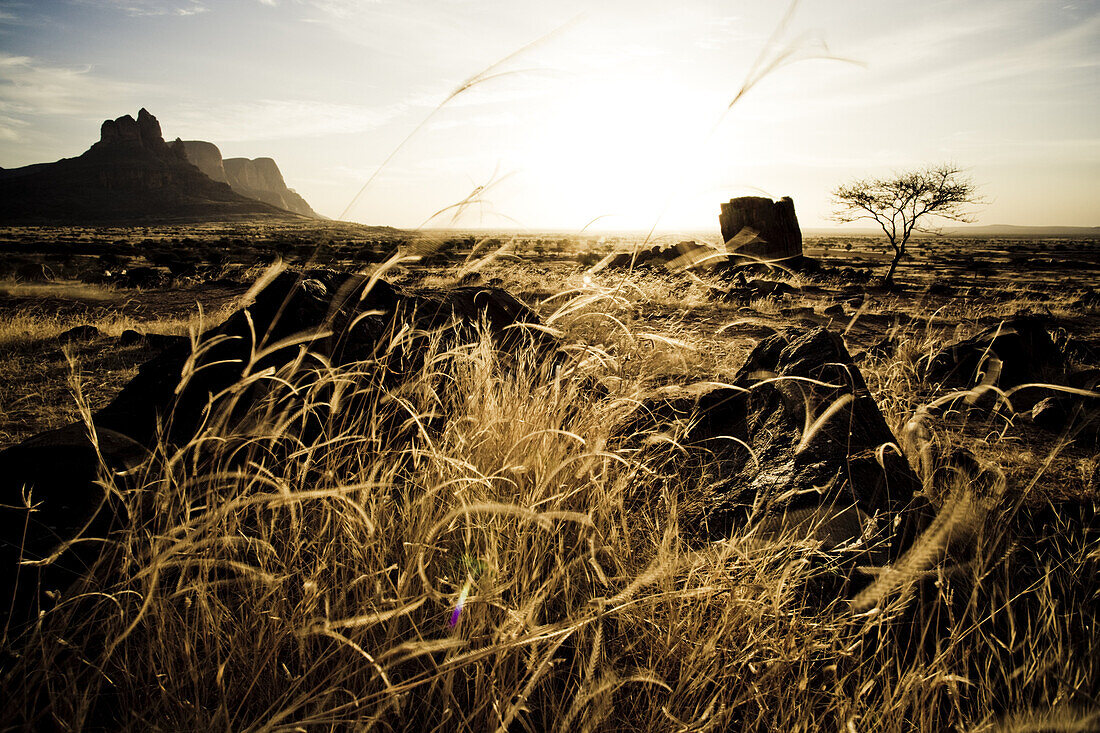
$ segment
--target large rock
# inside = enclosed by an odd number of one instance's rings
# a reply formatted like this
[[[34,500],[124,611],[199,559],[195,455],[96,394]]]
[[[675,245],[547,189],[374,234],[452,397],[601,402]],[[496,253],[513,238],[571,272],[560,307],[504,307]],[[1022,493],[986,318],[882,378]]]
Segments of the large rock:
[[[93,443],[86,425],[79,423],[40,434],[0,453],[0,626],[10,608],[15,625],[30,619],[46,602],[46,596],[67,587],[93,564],[100,553],[102,540],[84,539],[59,552],[65,544],[78,538],[104,538],[118,526],[123,505],[106,487],[108,475],[133,469],[149,456],[146,449],[128,436],[100,427]],[[56,552],[59,556],[45,563]]]
[[[1032,316],[1016,316],[1002,323],[985,329],[973,337],[950,344],[929,357],[925,377],[932,381],[965,387],[983,383],[1006,389],[1024,384],[1059,380],[1066,370],[1066,359],[1051,335],[1053,327],[1048,319]]]
[[[1065,394],[1044,398],[1035,404],[1030,413],[1035,425],[1085,445],[1100,446],[1100,397],[1075,394]]]
[[[712,490],[704,514],[709,537],[720,538],[755,523],[766,529],[808,527],[819,520],[824,525],[816,532],[832,545],[878,535],[882,556],[893,556],[911,537],[926,512],[926,502],[918,496],[922,484],[897,449],[897,443],[839,336],[822,328],[788,330],[760,342],[729,387],[716,388],[692,400],[649,406],[659,422],[676,415],[691,425],[682,442],[699,453]],[[894,522],[900,522],[906,530],[894,534]]]
[[[366,278],[323,270],[301,273],[284,272],[257,296],[256,301],[201,337],[203,342],[212,345],[193,361],[189,342],[168,347],[143,367],[110,404],[94,414],[94,422],[130,436],[146,446],[154,446],[161,425],[169,442],[184,444],[193,437],[208,410],[209,395],[218,395],[250,373],[282,367],[299,357],[299,342],[337,366],[374,358],[387,332],[406,326],[421,334],[450,325],[460,329],[485,319],[502,351],[516,351],[528,336],[549,353],[557,343],[542,331],[521,329],[523,323],[538,325],[538,315],[504,290],[486,287],[466,287],[443,291],[407,292],[384,281],[371,282]],[[254,363],[249,363],[254,351],[300,334],[309,336],[294,344],[272,350]],[[425,340],[410,339],[405,349],[408,355],[405,373],[415,367]],[[391,379],[399,381],[403,375],[392,371],[397,361],[391,358]],[[190,374],[184,386],[179,385],[185,366]]]
[[[534,348],[542,359],[558,358],[557,340],[539,328],[538,315],[505,291],[488,287],[466,287],[445,291],[408,292],[382,281],[323,270],[282,273],[258,293],[251,304],[201,336],[201,348],[194,353],[190,342],[173,342],[147,363],[109,404],[92,415],[98,439],[94,445],[83,423],[40,435],[0,453],[0,535],[6,543],[0,557],[0,591],[11,596],[16,576],[23,572],[18,558],[43,560],[81,532],[86,537],[104,537],[118,523],[120,506],[97,482],[105,473],[130,469],[163,443],[180,446],[190,443],[205,425],[222,424],[232,430],[234,422],[271,393],[268,379],[248,380],[249,374],[278,373],[276,385],[295,384],[277,398],[298,401],[281,405],[293,412],[301,407],[320,373],[312,366],[357,364],[363,384],[341,403],[341,414],[352,414],[380,396],[379,389],[396,389],[423,366],[434,333],[441,334],[443,350],[472,335],[472,327],[484,323],[503,358]],[[52,590],[67,584],[97,558],[98,541],[76,543],[50,563],[21,575],[16,615],[42,602],[34,587]],[[316,404],[309,412],[311,422],[302,440],[321,439],[325,416]],[[410,428],[403,412],[400,424],[376,426],[383,437],[397,443]],[[303,358],[303,346],[322,360]],[[0,616],[12,606],[5,597]],[[29,498],[35,511],[21,508]]]
[[[295,214],[234,192],[227,184],[213,180],[189,162],[181,145],[165,143],[158,120],[142,108],[136,120],[128,115],[102,123],[99,141],[79,157],[0,171],[0,222],[12,224],[124,224],[176,223],[263,218],[267,219],[300,220]]]
[[[802,255],[802,238],[792,199],[787,196],[776,202],[764,197],[739,197],[721,205],[720,223],[723,240],[734,249],[734,253],[767,260],[797,257]]]

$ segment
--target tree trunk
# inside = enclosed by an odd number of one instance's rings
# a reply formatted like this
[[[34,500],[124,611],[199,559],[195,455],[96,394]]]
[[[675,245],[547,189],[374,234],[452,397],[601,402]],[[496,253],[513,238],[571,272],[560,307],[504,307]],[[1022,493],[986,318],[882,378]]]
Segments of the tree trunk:
[[[895,248],[895,255],[886,274],[883,279],[883,285],[889,286],[894,284],[893,276],[900,260],[903,254],[903,249],[899,248]]]

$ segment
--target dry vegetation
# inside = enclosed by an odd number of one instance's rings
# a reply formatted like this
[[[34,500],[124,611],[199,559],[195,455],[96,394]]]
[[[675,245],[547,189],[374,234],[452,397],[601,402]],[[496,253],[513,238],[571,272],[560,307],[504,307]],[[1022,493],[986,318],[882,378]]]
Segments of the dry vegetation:
[[[504,359],[483,333],[455,345],[424,336],[428,356],[417,374],[396,388],[380,381],[387,359],[335,369],[317,361],[265,377],[269,395],[231,428],[214,421],[187,446],[166,446],[132,475],[107,477],[133,520],[107,543],[101,564],[22,636],[4,636],[3,686],[8,724],[71,729],[117,724],[116,712],[133,730],[791,730],[1083,731],[1100,729],[1100,630],[1096,625],[1100,542],[1088,506],[1096,498],[1096,452],[1029,432],[1011,416],[977,419],[950,414],[907,430],[921,408],[943,395],[917,369],[921,356],[953,337],[962,312],[965,330],[1028,305],[1022,298],[968,302],[883,291],[830,325],[848,334],[851,351],[869,350],[860,365],[878,403],[941,514],[933,530],[895,570],[867,569],[879,581],[854,603],[832,591],[836,560],[813,542],[767,535],[746,526],[720,542],[700,542],[687,527],[708,490],[700,474],[668,470],[680,448],[673,432],[623,442],[618,433],[644,396],[728,379],[768,327],[790,322],[784,308],[823,306],[813,295],[757,300],[747,310],[714,299],[715,280],[663,273],[587,273],[568,261],[531,259],[490,263],[471,276],[468,262],[389,273],[403,282],[439,286],[464,278],[496,282],[533,304],[566,345],[566,364],[539,359],[534,348]],[[162,291],[137,294],[122,287],[5,285],[6,297],[21,304],[0,318],[5,443],[62,423],[111,397],[147,351],[109,347],[122,328],[179,334],[196,325],[194,310],[126,311],[132,297],[152,304]],[[71,347],[74,396],[55,337],[69,325],[97,324],[107,335]],[[976,480],[948,467],[952,447],[973,449],[984,470]],[[42,295],[81,304],[48,316],[27,306]],[[228,286],[205,300],[209,324],[232,302]],[[1053,310],[1087,318],[1057,294],[1046,295]],[[884,336],[898,343],[889,359],[869,349]],[[330,410],[337,399],[358,409]]]

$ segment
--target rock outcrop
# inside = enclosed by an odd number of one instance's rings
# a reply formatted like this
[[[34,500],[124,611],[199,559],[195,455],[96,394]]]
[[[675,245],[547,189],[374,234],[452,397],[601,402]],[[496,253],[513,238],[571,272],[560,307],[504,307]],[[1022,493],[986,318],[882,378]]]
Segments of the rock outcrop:
[[[689,240],[666,247],[656,245],[634,251],[620,252],[610,257],[603,266],[609,268],[648,267],[663,267],[672,271],[693,270],[711,270],[724,265],[728,259],[724,251],[710,245]]]
[[[0,171],[0,222],[15,224],[185,223],[258,218],[297,219],[294,214],[236,193],[225,183],[212,180],[188,161],[182,146],[164,142],[159,122],[143,108],[135,119],[129,115],[103,122],[99,141],[79,157]]]
[[[805,524],[830,546],[876,538],[874,554],[887,559],[907,544],[926,517],[927,503],[918,496],[922,484],[899,451],[894,437],[839,335],[820,328],[787,330],[760,341],[730,385],[713,389],[695,398],[648,404],[643,412],[652,423],[640,425],[642,432],[665,429],[671,419],[689,427],[678,443],[696,455],[712,489],[703,517],[709,538],[722,538],[753,523],[769,532],[795,530]],[[895,521],[904,529],[895,534]]]
[[[225,173],[233,190],[241,194],[305,216],[320,218],[301,196],[287,186],[278,167],[272,158],[263,157],[250,160],[245,158],[230,158],[223,161]]]
[[[724,242],[734,253],[767,260],[797,257],[802,255],[802,239],[792,199],[786,196],[776,202],[764,197],[739,197],[721,205],[720,224]]]
[[[967,388],[983,383],[1005,389],[1025,384],[1060,380],[1066,369],[1065,357],[1052,336],[1053,324],[1047,319],[1034,316],[1016,316],[1002,323],[985,329],[973,337],[950,344],[929,357],[924,374],[929,380]]]
[[[234,158],[224,159],[218,147],[209,141],[180,141],[187,159],[213,180],[228,183],[236,193],[310,218],[321,218],[301,196],[287,186],[275,161],[267,157],[258,159]]]
[[[229,180],[226,174],[220,149],[214,144],[206,141],[179,141],[189,162],[197,167],[212,180],[228,184]]]

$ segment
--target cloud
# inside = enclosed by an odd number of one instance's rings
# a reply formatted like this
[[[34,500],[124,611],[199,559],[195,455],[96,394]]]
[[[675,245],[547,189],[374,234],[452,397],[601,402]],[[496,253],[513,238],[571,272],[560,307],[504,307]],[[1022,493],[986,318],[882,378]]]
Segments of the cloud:
[[[264,99],[250,102],[237,102],[221,105],[203,102],[181,105],[166,115],[166,135],[209,140],[216,143],[227,142],[319,137],[328,135],[361,133],[378,128],[401,113],[404,109],[400,104],[380,109],[348,104],[297,100],[280,100]]]
[[[30,124],[25,120],[5,114],[3,105],[0,102],[0,141],[7,141],[14,142],[19,140],[21,136],[21,131]]]
[[[104,104],[118,104],[119,99],[131,98],[142,89],[141,85],[101,78],[92,73],[92,66],[56,66],[43,64],[31,57],[0,53],[0,112],[16,119],[29,115],[87,115],[89,111],[100,107]]]
[[[196,15],[210,11],[209,7],[198,0],[185,0],[181,3],[177,0],[77,0],[82,4],[103,7],[121,12],[136,17],[173,15],[183,17]]]

